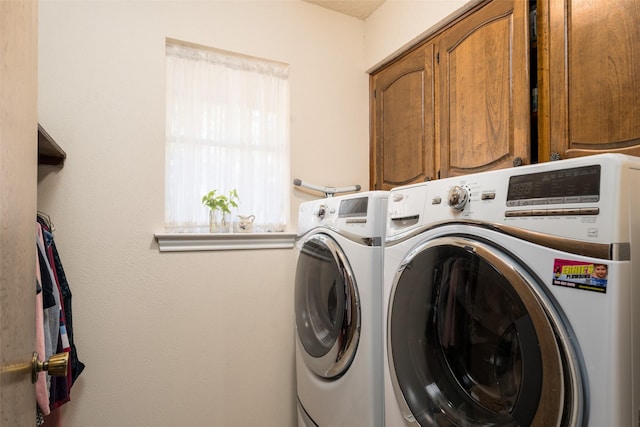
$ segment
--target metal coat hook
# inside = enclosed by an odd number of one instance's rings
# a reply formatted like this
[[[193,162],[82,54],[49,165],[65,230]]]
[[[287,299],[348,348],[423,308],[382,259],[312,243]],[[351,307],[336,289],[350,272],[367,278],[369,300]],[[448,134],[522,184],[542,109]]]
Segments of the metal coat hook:
[[[296,186],[302,187],[313,190],[323,192],[326,198],[333,197],[335,193],[354,192],[360,191],[361,187],[360,185],[356,185],[347,187],[324,187],[311,184],[304,182],[299,179],[294,179],[292,183]]]

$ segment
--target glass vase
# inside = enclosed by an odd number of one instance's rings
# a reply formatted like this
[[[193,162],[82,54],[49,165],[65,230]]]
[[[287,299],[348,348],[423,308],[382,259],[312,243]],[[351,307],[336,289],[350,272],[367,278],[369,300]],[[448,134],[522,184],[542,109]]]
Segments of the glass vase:
[[[209,215],[209,229],[211,233],[226,233],[230,232],[230,223],[228,214],[219,210],[210,210]]]

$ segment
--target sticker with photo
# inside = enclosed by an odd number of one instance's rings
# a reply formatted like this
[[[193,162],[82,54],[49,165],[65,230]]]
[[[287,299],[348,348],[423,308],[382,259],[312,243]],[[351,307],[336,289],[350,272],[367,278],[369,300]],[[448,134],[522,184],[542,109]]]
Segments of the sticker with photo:
[[[554,262],[552,285],[557,286],[567,287],[598,292],[602,293],[606,293],[608,280],[608,265],[604,263],[596,263],[579,261],[562,259],[555,259]]]

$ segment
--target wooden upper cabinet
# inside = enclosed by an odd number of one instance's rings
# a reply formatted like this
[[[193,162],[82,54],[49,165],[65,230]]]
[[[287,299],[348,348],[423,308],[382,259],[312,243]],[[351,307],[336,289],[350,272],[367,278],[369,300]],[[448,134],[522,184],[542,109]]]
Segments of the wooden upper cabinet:
[[[434,126],[434,43],[427,43],[374,74],[371,79],[371,116],[372,132],[370,189],[387,190],[397,186],[426,181],[435,177]]]
[[[540,159],[547,161],[554,152],[563,158],[607,152],[618,152],[640,156],[640,2],[633,0],[538,0],[539,41],[546,44],[539,48],[543,54],[539,59],[540,86],[539,91],[540,121]],[[548,21],[540,18],[548,16]]]
[[[520,0],[500,1],[491,2],[461,20],[444,32],[440,38],[438,76],[440,83],[440,115],[438,140],[440,145],[440,176],[445,177],[503,168],[512,166],[515,160],[526,164],[530,163],[530,109],[528,53],[528,2]]]

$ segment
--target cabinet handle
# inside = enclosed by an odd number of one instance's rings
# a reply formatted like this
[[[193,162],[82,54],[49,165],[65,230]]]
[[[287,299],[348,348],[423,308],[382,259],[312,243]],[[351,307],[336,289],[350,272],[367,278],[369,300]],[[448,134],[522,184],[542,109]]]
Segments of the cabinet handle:
[[[561,157],[559,153],[557,152],[552,152],[550,156],[550,161],[554,161],[561,160]]]
[[[523,159],[520,157],[515,157],[512,163],[514,168],[515,167],[522,166],[523,164]]]

